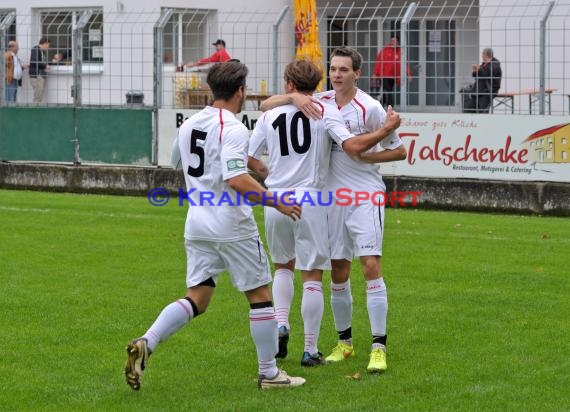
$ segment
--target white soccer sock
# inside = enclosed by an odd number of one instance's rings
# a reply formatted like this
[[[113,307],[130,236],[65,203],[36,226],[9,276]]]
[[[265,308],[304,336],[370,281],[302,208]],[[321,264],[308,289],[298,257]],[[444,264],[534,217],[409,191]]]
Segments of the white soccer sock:
[[[167,340],[169,336],[170,336],[179,330],[195,316],[191,304],[185,299],[180,299],[166,306],[161,312],[153,324],[143,336],[148,342],[147,346],[150,351],[154,351],[158,344]]]
[[[387,290],[383,278],[375,279],[374,280],[366,281],[367,301],[367,305],[372,335],[375,336],[382,336],[386,335],[386,322],[388,309]]]
[[[274,277],[272,291],[275,308],[275,311],[279,327],[286,326],[290,330],[289,317],[290,309],[294,293],[293,276],[294,276],[293,272],[287,269],[277,269]]]
[[[274,307],[265,307],[267,308],[250,309],[249,315],[250,323],[250,331],[256,347],[258,359],[258,370],[259,374],[271,378],[277,375],[278,371],[276,365],[276,361],[275,356],[278,350],[278,330]]]
[[[322,282],[314,281],[308,281],[303,283],[303,294],[301,308],[301,312],[304,323],[305,346],[304,351],[310,354],[316,354],[318,351],[318,341],[324,309],[324,302],[322,288]]]
[[[339,332],[344,331],[351,327],[352,311],[352,297],[351,293],[350,280],[343,283],[331,283],[331,303],[336,329]]]

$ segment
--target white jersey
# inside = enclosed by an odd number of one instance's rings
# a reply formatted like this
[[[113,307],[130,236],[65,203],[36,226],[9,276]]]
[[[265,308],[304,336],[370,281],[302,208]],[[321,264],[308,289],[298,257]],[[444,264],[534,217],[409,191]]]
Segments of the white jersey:
[[[293,105],[280,106],[264,113],[258,120],[251,137],[248,155],[259,160],[265,152],[269,154],[268,165],[269,173],[265,183],[270,189],[324,190],[329,170],[331,148],[333,143],[341,146],[344,141],[354,136],[344,125],[340,112],[334,105],[324,102],[320,106],[324,117],[319,120],[308,119]]]
[[[225,182],[229,179],[247,173],[247,152],[249,133],[246,127],[229,111],[208,106],[185,121],[180,128],[175,143],[173,159],[180,157],[185,178],[188,200],[184,199],[190,205],[187,216],[185,228],[185,238],[191,240],[201,240],[227,242],[250,238],[258,234],[251,207],[245,204],[243,199]]]
[[[329,177],[327,183],[327,189],[334,193],[337,189],[344,188],[352,190],[352,196],[357,191],[365,191],[369,192],[384,191],[385,187],[378,164],[360,162],[352,159],[344,152],[341,146],[333,144]],[[351,133],[358,135],[375,131],[384,125],[387,115],[380,102],[358,88],[356,94],[350,102],[340,109],[345,125]],[[395,131],[367,152],[376,152],[386,149],[395,149],[403,144]],[[322,92],[314,95],[322,101],[335,103],[335,91]]]

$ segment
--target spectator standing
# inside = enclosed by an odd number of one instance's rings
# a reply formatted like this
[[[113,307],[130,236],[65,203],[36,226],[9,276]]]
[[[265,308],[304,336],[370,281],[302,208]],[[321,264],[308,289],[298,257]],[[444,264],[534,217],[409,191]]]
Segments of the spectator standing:
[[[50,41],[46,37],[42,37],[39,42],[39,44],[33,47],[31,51],[29,71],[30,83],[33,90],[33,103],[39,104],[42,101],[45,88],[45,83],[47,74],[48,64],[47,50],[50,48]]]
[[[374,81],[377,85],[382,87],[382,102],[385,107],[395,105],[395,88],[401,84],[401,49],[397,37],[393,36],[390,41],[378,54],[373,70]],[[411,69],[408,63],[407,70],[408,81],[411,81],[412,77]]]
[[[5,73],[6,77],[5,82],[6,95],[5,98],[7,102],[16,102],[18,87],[21,86],[23,71],[29,66],[22,64],[17,54],[19,49],[17,41],[8,41],[8,50],[5,54],[4,58],[5,64]]]
[[[231,58],[226,49],[226,44],[224,40],[218,39],[215,43],[211,44],[216,47],[216,52],[210,56],[199,60],[196,62],[190,62],[185,64],[186,67],[192,67],[204,65],[210,63],[216,63],[225,62],[231,59]]]

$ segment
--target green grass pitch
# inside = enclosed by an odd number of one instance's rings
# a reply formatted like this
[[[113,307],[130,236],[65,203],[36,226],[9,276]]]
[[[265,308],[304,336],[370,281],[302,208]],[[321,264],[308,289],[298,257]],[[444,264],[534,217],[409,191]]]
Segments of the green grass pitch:
[[[306,377],[307,384],[299,389],[260,392],[256,387],[256,354],[249,332],[247,300],[232,288],[228,278],[223,276],[209,310],[161,346],[152,356],[139,393],[126,386],[122,373],[126,342],[144,332],[166,304],[183,295],[185,288],[185,259],[182,234],[187,207],[178,207],[174,198],[165,207],[151,207],[146,198],[64,194],[0,190],[0,410],[60,411],[64,410],[319,411],[472,411],[570,410],[570,219],[558,218],[391,209],[386,210],[383,267],[389,293],[388,346],[388,372],[382,376],[367,376],[366,371],[370,340],[363,279],[357,262],[353,268],[354,319],[353,326],[356,356],[341,364],[306,370],[299,365],[303,342],[300,312],[301,284],[296,278],[289,357],[279,363],[288,373]],[[329,303],[329,275],[325,274],[325,312],[319,345],[326,355],[337,340]],[[358,381],[347,378],[358,371],[363,377]],[[262,210],[257,208],[257,220],[262,225]]]

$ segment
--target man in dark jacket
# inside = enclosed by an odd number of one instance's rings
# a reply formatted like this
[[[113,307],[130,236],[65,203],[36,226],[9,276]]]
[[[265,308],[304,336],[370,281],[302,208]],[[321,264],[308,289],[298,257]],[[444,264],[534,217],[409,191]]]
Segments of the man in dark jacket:
[[[43,97],[45,86],[46,72],[48,60],[47,51],[50,46],[50,42],[46,37],[42,37],[39,42],[39,45],[34,46],[31,50],[31,53],[29,71],[30,83],[33,90],[33,103],[40,103]]]
[[[490,47],[482,50],[482,57],[483,61],[481,65],[475,64],[471,65],[473,70],[472,75],[475,79],[475,83],[470,88],[470,90],[461,90],[464,95],[464,112],[469,113],[488,113],[494,97],[500,88],[502,73],[500,61],[493,56],[493,51]]]

